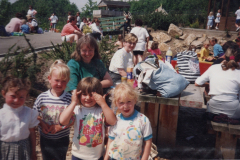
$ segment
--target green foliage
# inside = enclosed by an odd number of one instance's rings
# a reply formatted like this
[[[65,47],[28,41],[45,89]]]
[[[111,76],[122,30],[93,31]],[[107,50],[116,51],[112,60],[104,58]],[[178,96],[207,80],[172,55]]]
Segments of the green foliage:
[[[7,24],[9,20],[9,12],[8,14],[10,7],[11,3],[9,2],[7,1],[9,0],[1,0],[0,3],[0,25]]]
[[[82,9],[81,16],[82,17],[88,17],[92,18],[93,17],[92,13],[93,15],[93,10],[98,10],[97,4],[97,0],[96,2],[93,2],[93,0],[88,0],[88,1]]]
[[[196,23],[195,21],[192,25],[191,23],[190,26],[192,28],[199,28],[199,22],[197,18]]]
[[[179,39],[179,35],[175,35],[175,38],[178,39]]]

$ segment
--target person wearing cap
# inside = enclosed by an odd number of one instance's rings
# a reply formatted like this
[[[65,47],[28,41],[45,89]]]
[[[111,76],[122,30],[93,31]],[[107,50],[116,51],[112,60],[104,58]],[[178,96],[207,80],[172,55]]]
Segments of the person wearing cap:
[[[92,30],[92,31],[91,35],[96,39],[101,40],[101,36],[103,35],[101,30],[100,29],[100,20],[98,18],[94,18],[93,21],[93,22],[90,26],[90,27]]]
[[[31,33],[37,33],[38,29],[38,24],[36,20],[36,18],[35,20],[32,16],[31,18],[31,15],[27,15],[26,18],[27,16],[28,26],[30,27],[31,31]]]
[[[19,32],[20,30],[20,28],[22,24],[22,20],[21,20],[23,17],[21,13],[16,13],[15,17],[10,20],[10,22],[6,25],[5,29],[8,34],[12,33],[13,32]]]
[[[31,17],[35,18],[35,16],[37,13],[37,11],[33,9],[33,6],[31,5],[30,4],[29,9],[27,13],[29,15],[31,15]]]

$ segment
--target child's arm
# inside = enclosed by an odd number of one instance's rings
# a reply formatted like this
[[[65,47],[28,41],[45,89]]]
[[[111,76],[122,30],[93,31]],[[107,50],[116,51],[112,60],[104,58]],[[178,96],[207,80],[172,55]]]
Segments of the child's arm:
[[[105,100],[105,95],[104,97],[100,95],[95,92],[92,93],[92,94],[97,104],[102,108],[104,116],[106,117],[106,123],[110,125],[115,125],[115,124],[117,120],[115,114],[113,112],[107,104]]]
[[[109,138],[108,137],[108,141],[106,150],[104,158],[104,160],[109,160],[109,158],[110,158],[108,154],[109,150],[109,147],[111,143],[113,140]]]
[[[143,151],[142,158],[141,160],[148,160],[148,158],[150,154],[152,142],[152,138],[146,141],[143,142],[145,142],[144,145]]]
[[[77,92],[75,89],[72,93],[72,99],[71,97],[72,101],[71,104],[62,112],[59,118],[59,120],[60,124],[65,126],[68,125],[72,116],[72,114],[76,105],[77,105],[78,101],[78,95],[80,95],[81,91]]]
[[[32,160],[37,160],[36,151],[36,137],[35,128],[29,128],[30,134],[31,146],[32,150],[31,157]]]

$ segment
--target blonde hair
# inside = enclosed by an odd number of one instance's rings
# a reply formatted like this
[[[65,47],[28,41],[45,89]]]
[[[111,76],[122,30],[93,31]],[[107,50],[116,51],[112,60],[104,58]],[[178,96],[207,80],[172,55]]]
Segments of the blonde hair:
[[[117,85],[113,92],[113,105],[117,106],[116,105],[118,100],[119,101],[120,99],[124,100],[128,98],[129,99],[137,101],[138,99],[138,93],[127,83],[121,83]]]
[[[209,42],[207,41],[205,41],[203,45],[209,45]]]
[[[126,35],[124,39],[124,43],[125,42],[137,43],[138,39],[136,35],[132,33],[130,33]]]
[[[52,64],[48,73],[47,72],[47,76],[51,77],[53,73],[54,70],[57,70],[58,72],[58,77],[67,81],[71,80],[70,79],[70,71],[69,67],[65,64],[63,60],[59,59],[60,60],[57,60]],[[49,83],[48,86],[49,87],[50,87]]]
[[[213,12],[211,12],[210,11],[209,16],[213,15]]]

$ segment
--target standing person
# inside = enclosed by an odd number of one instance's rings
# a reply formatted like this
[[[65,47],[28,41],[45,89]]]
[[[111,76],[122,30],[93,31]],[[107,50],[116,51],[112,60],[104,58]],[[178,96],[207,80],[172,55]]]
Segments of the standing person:
[[[240,28],[239,29],[240,21],[240,5],[239,8],[235,13],[236,17],[236,20],[235,25],[237,29],[235,30],[238,32]]]
[[[64,110],[60,116],[59,121],[63,126],[69,124],[73,113],[76,115],[76,120],[74,124],[74,134],[72,148],[72,160],[103,160],[104,148],[105,129],[105,125],[115,125],[116,121],[116,117],[113,112],[107,104],[103,95],[103,91],[101,82],[97,78],[91,77],[86,77],[80,81],[77,87],[77,90],[73,91],[72,100],[71,104]]]
[[[21,13],[16,13],[15,18],[12,18],[8,24],[7,24],[5,28],[6,32],[10,34],[10,33],[15,32],[19,32],[20,30],[20,28],[22,24],[22,20],[21,20],[23,17]]]
[[[93,22],[90,26],[90,27],[92,30],[92,31],[91,35],[96,39],[101,40],[101,36],[103,36],[102,31],[100,29],[100,20],[98,18],[94,18],[93,21]]]
[[[121,77],[123,76],[127,76],[127,64],[130,58],[131,60],[132,58],[132,54],[129,52],[132,52],[135,47],[138,40],[137,36],[135,34],[131,33],[125,36],[123,44],[123,48],[117,51],[116,52],[113,56],[110,63],[109,69],[109,73],[113,81],[114,86],[117,82],[121,81]]]
[[[12,77],[9,76],[5,78],[2,84],[2,88],[1,93],[5,100],[5,102],[2,109],[0,109],[0,160],[16,160],[20,159],[25,160],[37,160],[36,153],[36,141],[35,126],[37,126],[39,122],[37,119],[38,115],[37,111],[35,111],[28,107],[24,106],[29,91],[31,86],[30,81]],[[31,143],[30,145],[29,137],[30,137]],[[31,149],[31,154],[30,152]]]
[[[213,12],[210,12],[208,18],[207,29],[211,29],[213,25],[214,19],[214,17]]]
[[[123,25],[122,25],[117,29],[120,30],[123,26],[124,28],[125,29],[123,30],[128,31],[128,27],[130,27],[130,31],[131,29],[131,23],[130,25],[131,21],[131,20],[127,14],[125,17],[125,21]],[[130,32],[128,32],[128,33],[129,33]]]
[[[72,17],[71,12],[68,12],[68,16],[67,23],[69,23],[70,19],[71,15]]]
[[[216,22],[216,27],[214,28],[219,29],[220,20],[221,16],[221,10],[219,9],[217,14],[216,15],[215,24]]]
[[[110,158],[115,160],[119,159],[138,160],[148,160],[150,154],[152,143],[152,130],[150,122],[148,118],[134,109],[135,104],[137,103],[138,95],[130,85],[126,83],[121,83],[115,87],[114,92],[113,102],[120,112],[117,116],[117,123],[115,126],[111,126],[109,132],[109,137],[106,154],[104,160],[108,160],[110,156]]]
[[[78,41],[82,35],[82,33],[78,27],[76,26],[77,20],[78,19],[74,16],[71,16],[69,20],[69,24],[68,22],[63,28],[61,34],[62,38],[61,36],[62,41],[66,41],[65,40],[68,42],[72,43],[74,40],[77,44],[78,42]]]
[[[52,65],[49,72],[48,77],[48,81],[51,88],[47,91],[40,94],[37,98],[34,104],[33,108],[39,112],[40,118],[39,116],[40,122],[39,126],[40,136],[40,144],[43,160],[65,160],[68,148],[69,142],[69,138],[70,130],[69,126],[74,123],[74,116],[70,118],[72,118],[70,123],[62,127],[59,123],[59,117],[62,111],[70,105],[71,101],[71,94],[65,91],[66,86],[70,78],[70,72],[68,67],[60,60],[56,60]]]
[[[76,16],[77,18],[77,23],[76,24],[79,29],[80,27],[81,20],[80,16],[80,12],[77,12]],[[80,28],[80,30],[81,30],[81,29]]]
[[[137,19],[135,22],[135,26],[137,26],[133,28],[130,33],[131,33],[135,34],[138,38],[138,42],[137,42],[136,46],[133,51],[134,58],[133,59],[134,64],[136,65],[137,63],[142,61],[143,54],[146,49],[147,47],[148,49],[149,35],[146,29],[144,28],[142,28],[142,24],[143,24],[141,19]]]
[[[37,11],[33,9],[33,6],[31,5],[30,4],[29,9],[27,13],[29,15],[31,15],[31,17],[35,18],[35,16],[37,13]]]
[[[56,31],[56,25],[58,21],[58,17],[56,16],[54,12],[53,12],[51,17],[49,18],[51,21],[52,26],[51,27],[51,31],[54,32]]]

